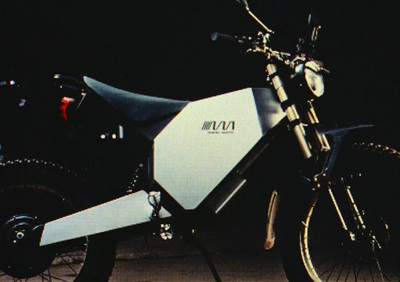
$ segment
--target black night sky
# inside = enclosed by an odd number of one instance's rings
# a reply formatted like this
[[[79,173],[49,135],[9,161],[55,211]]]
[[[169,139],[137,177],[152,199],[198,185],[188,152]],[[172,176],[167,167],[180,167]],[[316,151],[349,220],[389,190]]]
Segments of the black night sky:
[[[32,82],[42,77],[50,77],[55,73],[77,76],[87,75],[117,87],[144,94],[190,100],[209,96],[250,86],[264,86],[263,65],[252,57],[244,55],[240,48],[210,41],[210,34],[215,31],[237,35],[254,35],[260,28],[250,18],[235,0],[162,0],[106,1],[68,0],[14,1],[0,1],[0,49],[1,55],[0,74],[1,78],[21,79]],[[324,62],[331,73],[327,79],[327,94],[325,98],[332,107],[339,109],[338,114],[346,123],[359,122],[384,122],[397,123],[397,94],[399,90],[399,32],[400,5],[395,1],[329,1],[301,0],[297,1],[249,0],[250,8],[276,33],[272,39],[275,48],[293,52],[299,35],[304,35],[307,30],[307,15],[311,12],[316,14],[322,25],[316,57]]]

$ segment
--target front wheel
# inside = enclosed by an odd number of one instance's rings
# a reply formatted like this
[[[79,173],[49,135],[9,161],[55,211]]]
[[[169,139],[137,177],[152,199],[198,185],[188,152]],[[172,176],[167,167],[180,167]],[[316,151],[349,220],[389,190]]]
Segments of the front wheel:
[[[74,175],[61,167],[53,164],[33,160],[29,161],[25,160],[2,164],[0,174],[0,281],[107,281],[111,274],[115,259],[116,243],[112,240],[103,236],[96,236],[69,241],[44,247],[39,246],[42,228],[46,222],[75,212],[84,206],[84,198],[77,186]]]
[[[343,160],[339,162],[332,177],[326,186],[315,193],[307,206],[291,212],[291,220],[286,221],[289,226],[282,237],[282,255],[285,271],[289,281],[400,281],[400,206],[397,199],[397,191],[400,187],[400,153],[394,149],[384,146],[372,144],[356,144]],[[304,215],[296,221],[292,216],[297,213]]]

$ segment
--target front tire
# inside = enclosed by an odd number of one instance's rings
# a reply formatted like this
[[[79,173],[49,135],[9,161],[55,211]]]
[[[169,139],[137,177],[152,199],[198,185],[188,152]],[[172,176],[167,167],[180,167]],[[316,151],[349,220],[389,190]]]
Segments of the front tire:
[[[77,177],[69,171],[55,164],[34,160],[23,160],[2,164],[0,179],[0,281],[107,281],[111,275],[115,260],[116,244],[111,238],[106,238],[105,235],[89,237],[39,248],[39,243],[42,229],[45,223],[54,219],[73,213],[87,205],[84,195],[78,185]]]
[[[397,191],[400,187],[400,153],[392,148],[379,145],[362,143],[354,146],[336,166],[335,171],[326,188],[318,191],[314,194],[310,203],[304,207],[297,205],[298,209],[291,212],[291,219],[284,224],[292,226],[285,229],[282,238],[282,257],[285,271],[290,281],[400,281],[400,206],[396,198]],[[296,214],[304,215],[296,220],[292,218]],[[293,203],[288,206],[297,207]]]

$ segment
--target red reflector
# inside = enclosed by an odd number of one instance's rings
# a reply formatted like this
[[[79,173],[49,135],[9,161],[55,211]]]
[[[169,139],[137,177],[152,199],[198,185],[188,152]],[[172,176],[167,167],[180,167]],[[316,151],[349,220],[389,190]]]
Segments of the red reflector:
[[[61,104],[59,108],[60,109],[62,118],[66,121],[68,120],[67,109],[69,104],[75,101],[74,100],[74,99],[70,97],[63,97],[61,101]]]

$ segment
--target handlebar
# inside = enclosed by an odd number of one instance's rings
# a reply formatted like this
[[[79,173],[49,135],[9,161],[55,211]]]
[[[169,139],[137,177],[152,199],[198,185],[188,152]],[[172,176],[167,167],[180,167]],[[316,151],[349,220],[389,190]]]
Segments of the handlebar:
[[[235,36],[217,32],[211,33],[211,41],[218,41],[239,44],[243,44],[248,45],[247,53],[250,52],[260,52],[265,54],[269,58],[274,58],[280,61],[284,62],[291,59],[292,55],[290,53],[279,51],[273,50],[265,44],[269,41],[269,34],[264,34],[260,31],[256,37],[239,36]]]

